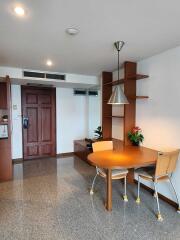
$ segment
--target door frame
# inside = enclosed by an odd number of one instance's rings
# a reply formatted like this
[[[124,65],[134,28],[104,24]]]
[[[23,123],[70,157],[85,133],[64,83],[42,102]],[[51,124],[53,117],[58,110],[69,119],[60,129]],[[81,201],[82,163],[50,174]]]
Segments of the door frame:
[[[24,159],[24,135],[23,124],[22,127],[22,155],[23,161],[28,161],[35,160],[41,158],[45,158],[56,157],[57,153],[57,141],[56,134],[57,136],[56,115],[56,87],[45,87],[31,86],[21,85],[21,110],[22,122],[23,120],[23,92],[25,89],[29,89],[36,90],[34,89],[43,90],[51,90],[53,92],[53,96],[54,112],[54,129],[52,129],[53,134],[54,138],[53,140],[54,144],[54,152],[53,156],[45,156],[35,158],[33,156],[32,159]]]

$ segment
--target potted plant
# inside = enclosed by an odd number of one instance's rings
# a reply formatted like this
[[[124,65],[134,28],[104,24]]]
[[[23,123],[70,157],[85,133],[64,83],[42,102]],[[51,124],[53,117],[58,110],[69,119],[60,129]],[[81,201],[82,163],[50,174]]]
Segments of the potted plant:
[[[4,115],[3,117],[2,115],[2,121],[4,122],[8,122],[8,115]]]
[[[144,138],[143,134],[142,136],[142,132],[141,128],[137,127],[135,127],[129,132],[128,133],[128,137],[129,139],[132,143],[132,145],[137,146],[141,145],[139,144],[143,142]]]
[[[98,141],[98,139],[102,139],[102,130],[101,126],[98,126],[96,130],[94,131],[95,135],[95,137]]]

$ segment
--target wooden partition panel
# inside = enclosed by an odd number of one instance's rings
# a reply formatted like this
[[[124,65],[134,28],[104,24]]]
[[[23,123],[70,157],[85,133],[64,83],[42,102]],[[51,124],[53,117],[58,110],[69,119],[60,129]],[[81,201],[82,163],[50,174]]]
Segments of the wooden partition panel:
[[[136,125],[136,99],[148,99],[148,96],[137,96],[136,93],[136,80],[145,79],[149,77],[148,75],[141,74],[137,74],[137,64],[136,62],[132,62],[126,61],[123,66],[124,72],[124,76],[122,79],[118,79],[113,81],[112,76],[112,72],[103,72],[102,75],[102,118],[103,134],[103,138],[106,139],[111,139],[112,137],[112,118],[119,118],[124,119],[123,126],[124,131],[123,132],[123,140],[125,145],[129,145],[131,144],[127,136],[128,132]],[[129,104],[125,104],[124,107],[124,115],[122,116],[112,116],[112,105],[108,105],[107,103],[111,95],[112,91],[112,87],[115,86],[120,85],[124,84],[124,92],[129,102]]]
[[[112,138],[112,118],[109,116],[112,116],[112,105],[108,104],[107,103],[112,93],[112,89],[111,85],[106,85],[107,83],[112,82],[112,72],[103,72],[102,75],[102,125],[103,135],[103,139],[107,139]]]
[[[128,132],[134,127],[135,127],[136,111],[136,78],[137,64],[134,62],[125,62],[124,65],[124,92],[127,98],[128,98],[129,104],[126,104],[124,107],[124,139],[125,145],[127,145],[131,144],[127,136]]]

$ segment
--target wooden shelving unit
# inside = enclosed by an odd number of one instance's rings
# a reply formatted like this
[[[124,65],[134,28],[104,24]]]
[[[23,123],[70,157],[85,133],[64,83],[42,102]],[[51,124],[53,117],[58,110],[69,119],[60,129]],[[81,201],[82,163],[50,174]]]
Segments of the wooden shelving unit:
[[[110,97],[112,93],[112,88],[109,87],[109,85],[107,85],[107,83],[112,82],[112,76],[113,78],[112,72],[103,72],[102,75],[102,124],[103,134],[103,138],[109,139],[112,138],[112,117],[106,117],[108,116],[112,116],[112,105],[108,104],[107,105],[108,100]]]
[[[7,77],[3,79],[0,83],[0,109],[8,115],[8,122],[6,122],[0,121],[0,124],[7,125],[8,127],[8,139],[0,139],[0,181],[6,181],[11,179],[12,177],[12,168],[11,149],[11,109],[10,111],[11,105],[11,86],[9,77],[7,75]]]
[[[135,126],[136,108],[136,100],[139,99],[148,99],[148,96],[137,96],[136,93],[136,80],[145,79],[149,77],[148,75],[141,74],[137,74],[137,64],[134,62],[125,62],[124,65],[124,78],[123,78],[119,80],[113,81],[112,76],[112,72],[103,72],[102,75],[102,119],[103,137],[104,139],[108,139],[112,138],[112,118],[118,118],[123,119],[124,131],[123,135],[124,135],[123,139],[125,145],[129,145],[130,143],[127,137],[127,133]],[[120,84],[124,84],[124,92],[127,98],[128,98],[129,104],[124,105],[124,112],[123,116],[119,116],[113,115],[112,110],[112,105],[107,104],[108,101],[112,93],[112,86],[118,85]]]
[[[113,86],[121,84],[124,84],[125,82],[125,78],[121,78],[123,79],[108,82],[105,84],[103,85],[108,86]],[[128,80],[139,80],[144,79],[150,77],[148,75],[138,74],[137,74],[134,76],[128,77]]]

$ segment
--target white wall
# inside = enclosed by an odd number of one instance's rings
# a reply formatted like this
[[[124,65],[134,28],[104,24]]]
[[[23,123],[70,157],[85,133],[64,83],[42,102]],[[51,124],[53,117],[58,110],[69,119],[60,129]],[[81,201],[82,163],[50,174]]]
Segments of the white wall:
[[[92,76],[76,74],[62,73],[56,73],[59,74],[65,74],[66,78],[66,80],[65,81],[61,81],[52,79],[45,79],[31,78],[23,77],[23,73],[24,69],[18,68],[8,67],[4,66],[0,66],[0,77],[4,77],[7,75],[9,75],[13,84],[17,84],[26,85],[27,83],[38,84],[49,84],[53,85],[57,87],[74,88],[87,88],[99,85],[99,78],[96,76]],[[31,71],[42,72],[42,71],[29,69],[27,69],[25,70]],[[47,72],[45,71],[43,71],[43,72]]]
[[[99,102],[99,97],[91,97],[90,104],[90,112],[89,110],[87,100],[88,102],[88,96],[75,96],[73,93],[73,89],[65,88],[56,88],[56,113],[57,135],[57,153],[73,152],[73,141],[77,139],[82,139],[86,137],[95,129],[98,124],[100,117],[98,111],[100,103]],[[22,141],[22,129],[21,106],[21,85],[12,85],[12,159],[23,158]]]
[[[22,127],[21,108],[21,86],[19,85],[13,85],[11,86],[12,104],[12,157],[13,159],[22,158]]]
[[[5,67],[0,66],[0,77],[6,77],[4,76],[8,75],[12,78],[20,78],[21,80],[22,76],[22,69],[19,68]]]
[[[60,153],[73,152],[73,140],[82,139],[86,137],[87,137],[88,132],[87,125],[87,106],[86,102],[87,100],[86,96],[74,96],[73,93],[73,89],[67,89],[57,88],[56,95],[56,101],[57,123],[56,121],[57,127],[57,153]]]
[[[87,116],[88,118],[87,97],[81,97],[73,96],[73,91],[72,86],[77,87],[83,86],[87,88],[99,84],[99,78],[95,76],[90,76],[75,74],[66,74],[66,83],[69,83],[70,85],[67,84],[66,87],[72,87],[70,88],[57,88],[57,153],[69,152],[73,152],[73,140],[88,137],[88,131]],[[22,129],[21,106],[21,86],[16,84],[25,84],[30,80],[23,79],[22,73],[23,69],[19,68],[5,67],[0,66],[0,77],[4,77],[7,75],[16,82],[14,79],[19,80],[18,83],[12,85],[12,159],[22,158],[23,154],[22,145]],[[50,83],[57,83],[53,79]],[[0,115],[4,114],[1,110]],[[36,78],[34,81],[39,82]]]
[[[138,62],[138,72],[141,73],[147,74],[150,76],[148,79],[142,80],[137,81],[137,95],[147,95],[151,98],[148,100],[137,100],[136,120],[136,124],[142,128],[145,139],[144,146],[159,150],[167,148],[180,148],[180,109],[179,105],[180,99],[180,78],[179,80],[180,72],[180,47],[169,50],[165,52],[142,61]],[[159,188],[159,192],[166,196],[175,201],[174,196],[168,184],[162,184]],[[180,198],[180,159],[178,163],[177,169],[173,177],[174,182]]]

